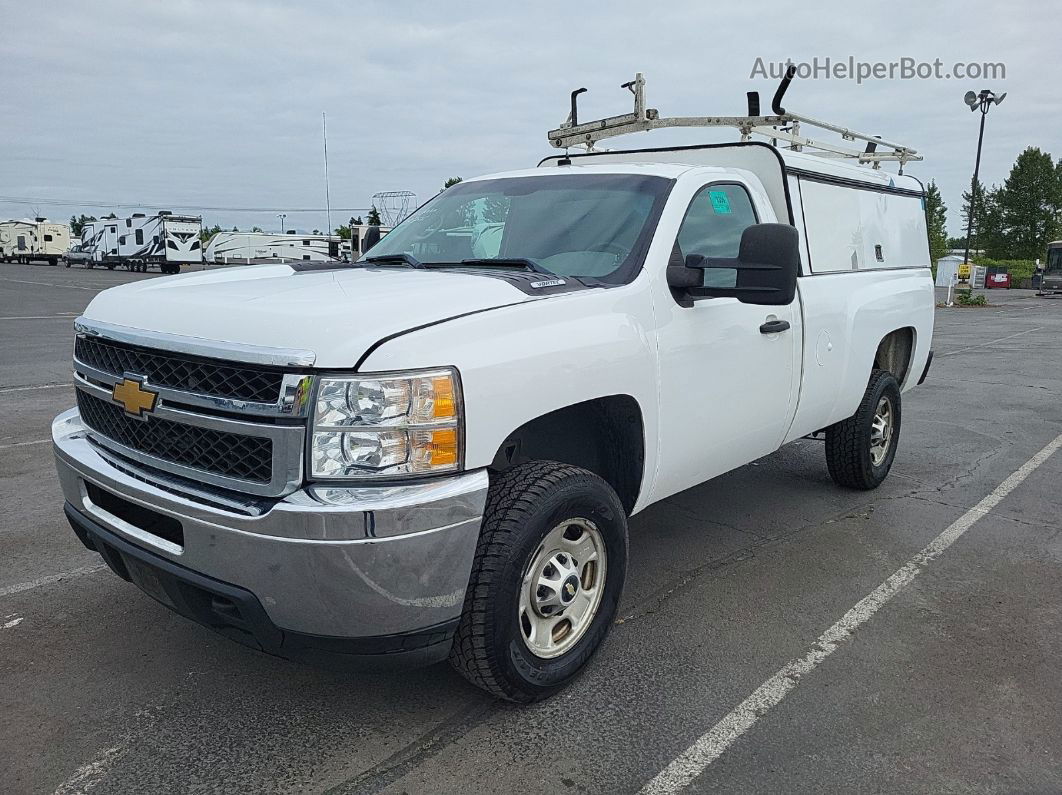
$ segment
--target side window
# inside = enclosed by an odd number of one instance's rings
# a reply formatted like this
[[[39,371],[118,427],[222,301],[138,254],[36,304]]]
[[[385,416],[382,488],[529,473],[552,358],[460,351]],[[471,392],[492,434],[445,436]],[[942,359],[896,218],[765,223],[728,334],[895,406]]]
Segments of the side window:
[[[143,232],[142,228],[137,228],[135,231],[135,241],[137,245],[143,245]]]
[[[691,203],[678,233],[677,244],[683,258],[690,254],[699,254],[708,257],[734,257],[738,255],[741,236],[744,229],[758,222],[750,197],[743,186],[731,183],[707,185],[697,193]],[[736,269],[705,269],[704,274],[704,287],[736,287]]]

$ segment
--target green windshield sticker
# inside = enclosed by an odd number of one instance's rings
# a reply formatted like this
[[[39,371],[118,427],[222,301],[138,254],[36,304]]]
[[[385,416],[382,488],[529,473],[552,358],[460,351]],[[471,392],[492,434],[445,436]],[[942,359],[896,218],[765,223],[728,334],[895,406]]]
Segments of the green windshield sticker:
[[[728,197],[725,191],[719,190],[710,190],[709,194],[712,204],[714,212],[718,214],[731,214],[731,208]]]

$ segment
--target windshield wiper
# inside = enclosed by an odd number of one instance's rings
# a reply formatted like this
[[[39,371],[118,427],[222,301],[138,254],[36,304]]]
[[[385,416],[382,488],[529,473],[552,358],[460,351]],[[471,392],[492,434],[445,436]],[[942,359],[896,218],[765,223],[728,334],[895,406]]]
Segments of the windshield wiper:
[[[425,264],[420,261],[410,254],[404,253],[385,254],[363,258],[360,262],[373,264],[390,262],[395,263],[401,262],[413,268],[424,268]]]
[[[504,268],[507,267],[517,266],[533,272],[545,275],[556,275],[555,273],[543,267],[533,260],[528,258],[471,258],[461,260],[460,264],[464,266],[495,266]]]

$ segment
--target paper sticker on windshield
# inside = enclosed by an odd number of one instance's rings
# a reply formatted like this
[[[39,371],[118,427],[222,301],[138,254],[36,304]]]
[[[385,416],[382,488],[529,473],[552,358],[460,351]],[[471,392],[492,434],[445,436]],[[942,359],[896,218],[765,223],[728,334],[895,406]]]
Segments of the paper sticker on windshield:
[[[719,190],[710,190],[709,195],[715,214],[731,214],[731,208],[728,197],[725,191]]]

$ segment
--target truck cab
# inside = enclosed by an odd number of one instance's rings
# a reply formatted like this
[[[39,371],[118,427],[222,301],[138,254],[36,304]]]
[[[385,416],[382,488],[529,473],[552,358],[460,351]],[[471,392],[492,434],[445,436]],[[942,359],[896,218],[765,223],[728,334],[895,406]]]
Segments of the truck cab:
[[[479,177],[457,184],[425,204],[355,262],[300,262],[191,274],[115,287],[98,295],[75,323],[74,376],[78,406],[55,419],[53,437],[66,514],[77,536],[115,571],[176,611],[254,648],[293,659],[386,667],[449,660],[460,673],[499,698],[528,703],[567,686],[603,641],[615,617],[627,568],[627,519],[649,505],[811,434],[824,437],[826,468],[842,488],[873,489],[887,478],[900,440],[903,394],[922,382],[929,369],[934,303],[921,185],[912,178],[861,165],[752,141],[690,148],[571,153],[546,158],[538,167]],[[636,96],[636,114],[579,126],[574,112],[549,141],[607,133],[609,125],[660,124]],[[749,115],[741,124],[779,131],[792,117]],[[915,159],[915,151],[894,146],[881,155]]]

